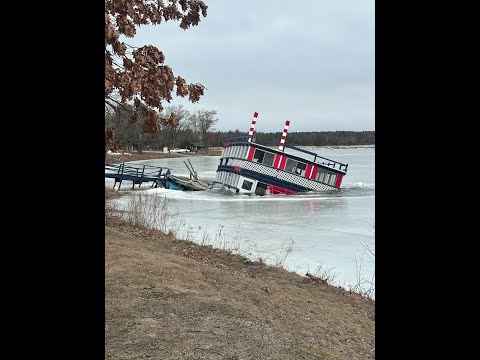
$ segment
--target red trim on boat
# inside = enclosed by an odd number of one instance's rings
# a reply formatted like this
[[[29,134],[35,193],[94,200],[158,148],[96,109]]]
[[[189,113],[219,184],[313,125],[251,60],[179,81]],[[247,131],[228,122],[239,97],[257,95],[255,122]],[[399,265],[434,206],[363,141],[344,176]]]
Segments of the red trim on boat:
[[[234,169],[235,172],[239,173],[240,172],[242,168],[238,166],[235,166]]]
[[[269,190],[271,194],[295,194],[296,192],[291,190],[276,186],[272,185],[268,185],[267,188],[267,190]]]
[[[337,177],[335,185],[336,188],[340,188],[342,182],[343,176],[343,174],[338,174]]]
[[[280,164],[278,168],[281,170],[284,170],[285,168],[286,163],[287,161],[287,157],[285,156],[281,156]]]
[[[255,147],[251,146],[249,149],[248,156],[247,154],[247,159],[248,161],[252,161],[254,156],[255,151]]]
[[[313,168],[312,173],[310,178],[314,180],[316,177],[318,173],[319,167],[314,165],[313,164]]]
[[[310,176],[313,165],[311,164],[307,164],[305,171],[305,176],[303,177],[310,179]]]
[[[275,158],[273,163],[273,167],[276,168],[280,167],[279,166],[280,161],[281,157],[281,155],[277,154],[276,153]]]

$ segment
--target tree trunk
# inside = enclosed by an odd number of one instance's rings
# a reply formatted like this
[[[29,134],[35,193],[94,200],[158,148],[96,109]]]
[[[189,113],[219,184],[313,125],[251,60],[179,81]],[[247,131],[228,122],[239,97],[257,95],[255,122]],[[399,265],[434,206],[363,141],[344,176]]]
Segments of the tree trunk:
[[[138,154],[142,154],[143,150],[142,137],[141,129],[139,132],[138,152]]]

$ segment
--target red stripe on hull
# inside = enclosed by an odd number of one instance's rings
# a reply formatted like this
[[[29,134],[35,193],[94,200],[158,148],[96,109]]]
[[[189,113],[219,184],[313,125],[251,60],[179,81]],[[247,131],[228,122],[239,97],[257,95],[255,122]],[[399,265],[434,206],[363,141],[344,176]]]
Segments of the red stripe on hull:
[[[295,194],[296,192],[291,190],[276,186],[270,185],[267,186],[267,191],[270,191],[271,194]]]
[[[335,185],[336,188],[340,188],[342,182],[343,176],[343,174],[338,174],[337,177]]]
[[[287,159],[287,157],[286,156],[282,156],[281,159],[280,164],[278,168],[281,170],[284,170],[286,165]]]
[[[247,160],[252,161],[254,156],[255,148],[256,147],[250,147],[249,150],[247,157]]]
[[[315,179],[318,173],[319,168],[317,168],[319,167],[314,165],[313,168],[313,170],[310,178],[313,179]]]

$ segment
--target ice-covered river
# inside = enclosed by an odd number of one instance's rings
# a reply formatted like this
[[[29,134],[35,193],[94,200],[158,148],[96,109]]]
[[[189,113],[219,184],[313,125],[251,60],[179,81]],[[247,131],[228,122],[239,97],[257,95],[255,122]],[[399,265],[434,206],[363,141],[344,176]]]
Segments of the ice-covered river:
[[[160,188],[152,189],[147,184],[133,191],[127,190],[132,187],[129,182],[122,183],[122,192],[130,194],[144,194],[150,196],[160,196],[166,200],[172,212],[177,212],[176,221],[170,225],[179,237],[197,242],[212,243],[218,246],[236,249],[252,259],[261,258],[270,263],[280,262],[288,269],[302,274],[327,272],[335,278],[335,282],[343,287],[353,286],[362,280],[368,282],[374,281],[375,223],[375,148],[363,147],[345,148],[311,148],[307,150],[349,165],[341,190],[337,192],[311,193],[303,195],[276,195],[256,196],[240,195],[216,189],[193,192],[187,192]],[[214,180],[219,156],[191,156],[191,157],[139,161],[131,163],[170,167],[175,175],[189,175],[184,161],[189,158],[201,179]],[[115,202],[117,206],[124,207],[130,196],[125,196]],[[113,179],[105,179],[105,186],[113,187]]]

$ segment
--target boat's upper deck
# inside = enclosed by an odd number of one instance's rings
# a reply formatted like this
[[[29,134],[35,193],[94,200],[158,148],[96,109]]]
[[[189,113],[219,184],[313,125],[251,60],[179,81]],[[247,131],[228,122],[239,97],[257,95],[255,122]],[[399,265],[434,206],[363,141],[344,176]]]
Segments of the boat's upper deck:
[[[299,161],[303,161],[345,173],[346,173],[349,165],[334,160],[323,157],[315,153],[294,146],[284,145],[284,149],[283,151],[253,142],[248,142],[248,136],[240,136],[242,137],[237,137],[226,139],[224,143],[224,148],[234,145],[251,146],[257,148],[276,154],[285,156]]]

